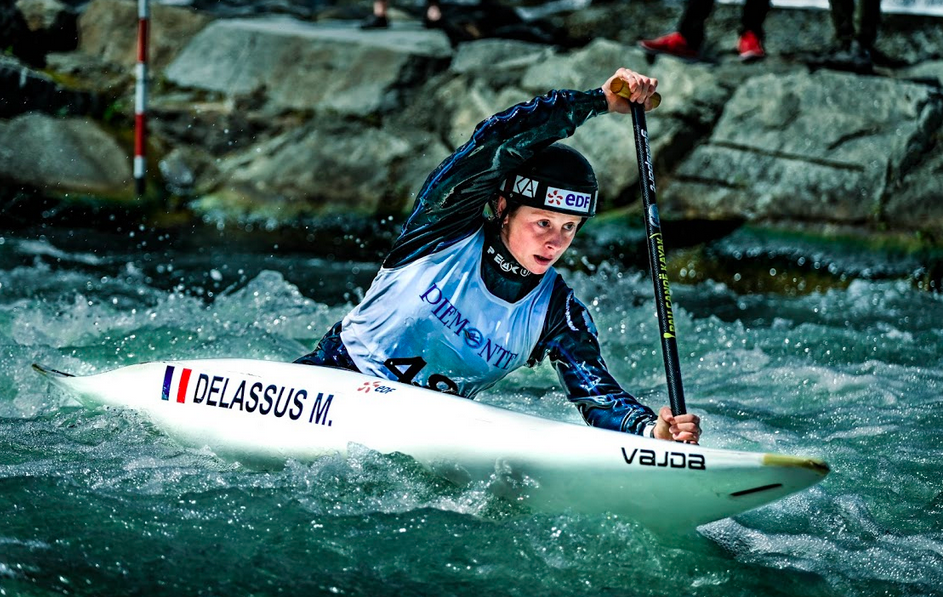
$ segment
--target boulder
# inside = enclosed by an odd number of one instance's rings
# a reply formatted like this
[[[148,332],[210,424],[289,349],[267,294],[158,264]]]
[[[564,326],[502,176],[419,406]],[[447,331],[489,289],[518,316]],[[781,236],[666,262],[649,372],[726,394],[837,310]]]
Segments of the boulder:
[[[77,26],[77,13],[69,6],[57,0],[17,0],[16,5],[22,14],[34,45],[38,47],[43,54],[50,52],[62,52],[74,50],[77,46],[78,39]]]
[[[53,118],[42,114],[30,113],[0,123],[0,178],[4,185],[18,186],[23,185],[39,189],[48,195],[76,194],[118,198],[131,196],[131,159],[128,151],[122,149],[102,128],[92,121],[81,118]]]
[[[104,61],[132,68],[137,60],[138,34],[138,12],[137,3],[126,0],[92,0],[79,19],[79,48],[83,53],[94,56]],[[203,29],[211,19],[208,15],[185,8],[151,2],[148,62],[156,70],[164,68],[196,33]]]
[[[71,89],[90,93],[108,103],[116,102],[120,107],[124,107],[129,117],[133,114],[133,102],[130,96],[134,91],[135,80],[133,68],[127,68],[78,51],[51,53],[46,56],[47,70],[56,74],[58,79],[67,80]]]
[[[809,57],[830,45],[831,25],[825,12],[774,8],[767,21],[769,58],[754,64],[740,64],[733,50],[741,5],[718,4],[708,23],[707,63],[643,55],[635,41],[673,29],[684,5],[647,0],[629,4],[604,0],[546,17],[548,30],[569,32],[551,44],[497,37],[449,46],[449,36],[395,12],[390,30],[360,31],[353,20],[370,8],[350,1],[347,20],[313,23],[284,16],[246,17],[272,7],[231,7],[227,20],[167,4],[153,4],[151,48],[153,86],[149,104],[149,148],[170,194],[197,199],[192,205],[200,212],[291,224],[306,217],[390,214],[401,218],[428,174],[488,116],[554,88],[597,88],[620,65],[658,77],[664,103],[647,115],[663,217],[700,224],[705,219],[874,229],[939,231],[940,125],[943,109],[939,55],[943,34],[939,18],[888,16],[878,46],[919,64],[900,69],[880,68],[881,78],[808,70]],[[53,77],[13,62],[0,63],[0,109],[66,111],[54,101],[65,93],[64,81],[106,98],[110,126],[130,126],[137,28],[136,5],[129,0],[91,0],[80,19],[80,50],[47,55]],[[591,121],[566,142],[582,150],[597,169],[606,210],[638,200],[632,124],[630,117],[602,116]],[[75,153],[66,134],[20,132],[29,148],[44,140],[47,152]],[[29,35],[23,15],[0,4],[0,42],[6,31]],[[63,0],[17,0],[31,10],[31,22],[48,22]],[[27,168],[3,165],[4,180],[47,186]],[[40,86],[27,97],[51,94],[46,101],[21,107],[23,86]],[[191,2],[220,16],[219,2]],[[422,16],[420,0],[397,8]],[[24,126],[19,118],[2,127]],[[49,129],[66,126],[50,119]],[[97,167],[116,170],[107,160]]]
[[[943,87],[943,60],[933,60],[911,66],[907,68],[898,71],[897,76],[904,79],[927,83],[928,84]]]
[[[532,96],[520,88],[519,84],[503,86],[499,89],[495,89],[485,81],[472,77],[454,77],[430,91],[442,113],[447,114],[446,137],[451,149],[456,149],[468,140],[479,123],[492,115],[523,101],[529,100]]]
[[[0,56],[0,118],[8,118],[25,112],[38,111],[53,114],[85,115],[86,114],[99,115],[103,109],[100,100],[92,94],[67,88],[58,83],[48,75],[30,68],[12,57]]]
[[[315,25],[284,17],[255,19],[234,19],[214,22],[194,38],[166,70],[165,75],[174,85],[219,93],[232,99],[264,93],[270,109],[327,112],[360,116],[371,113],[392,111],[400,105],[403,91],[423,81],[430,75],[443,68],[452,54],[447,39],[440,31],[394,28],[378,31],[363,31],[348,25]]]
[[[931,86],[824,71],[811,74],[799,72],[787,76],[767,75],[752,78],[736,90],[707,142],[697,147],[678,167],[673,181],[661,195],[669,211],[677,217],[719,219],[822,221],[850,224],[877,222],[890,185],[898,184],[911,169],[939,129],[943,104]]]
[[[54,28],[61,18],[62,13],[69,10],[67,6],[57,0],[16,0],[15,4],[17,8],[23,16],[28,29],[33,32],[48,30]]]
[[[323,214],[400,214],[410,204],[425,178],[447,153],[432,136],[418,133],[399,135],[355,121],[340,121],[320,119],[221,160],[219,166],[222,183],[211,201],[199,201],[194,204],[196,210],[229,211],[230,215],[242,219],[268,219],[276,213],[289,220]]]
[[[505,73],[514,74],[547,58],[554,53],[553,49],[543,44],[503,39],[484,39],[459,44],[449,68],[451,72],[462,75],[472,74],[476,76],[488,78],[491,85],[499,85],[507,81]]]
[[[158,169],[161,175],[166,190],[173,195],[180,197],[191,197],[212,192],[218,185],[221,180],[216,162],[202,147],[180,145],[174,148],[158,162]]]
[[[402,109],[384,119],[384,125],[396,130],[422,129],[434,132],[443,139],[451,152],[468,140],[478,123],[489,116],[518,102],[531,98],[519,85],[528,67],[542,60],[550,59],[554,53],[553,49],[543,45],[504,39],[485,39],[459,44],[449,68],[440,75],[429,79]]]
[[[943,135],[938,135],[931,151],[895,185],[888,189],[886,199],[882,208],[881,219],[897,229],[928,232],[938,243],[943,241],[943,165]]]
[[[14,2],[6,1],[0,3],[0,49],[34,65],[42,66],[44,53],[33,42],[31,33],[24,17]]]

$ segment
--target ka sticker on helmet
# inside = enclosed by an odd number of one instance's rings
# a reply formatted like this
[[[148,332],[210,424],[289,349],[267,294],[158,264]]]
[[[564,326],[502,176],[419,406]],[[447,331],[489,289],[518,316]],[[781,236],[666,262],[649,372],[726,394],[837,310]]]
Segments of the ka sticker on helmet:
[[[535,197],[537,188],[537,181],[523,176],[517,175],[515,182],[515,192],[530,198]]]

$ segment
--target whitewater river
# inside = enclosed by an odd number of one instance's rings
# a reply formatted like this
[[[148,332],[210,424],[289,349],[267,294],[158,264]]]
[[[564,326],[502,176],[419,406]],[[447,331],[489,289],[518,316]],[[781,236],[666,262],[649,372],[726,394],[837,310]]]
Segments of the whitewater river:
[[[863,596],[943,596],[943,296],[911,290],[907,283],[855,281],[846,288],[798,296],[738,295],[719,283],[673,284],[688,406],[703,417],[705,446],[808,455],[826,459],[834,471],[823,483],[775,504],[702,527],[685,541],[658,539],[637,524],[611,515],[531,514],[491,494],[486,486],[454,486],[405,459],[360,450],[347,461],[288,462],[277,470],[256,470],[219,458],[206,446],[180,446],[143,418],[121,411],[87,411],[42,381],[29,367],[33,362],[80,374],[148,360],[234,356],[286,361],[304,353],[361,293],[377,266],[319,260],[279,250],[243,253],[221,243],[178,246],[165,236],[145,236],[143,230],[99,245],[99,233],[39,236],[3,235],[0,247],[0,595],[531,595]],[[648,278],[605,265],[592,274],[569,273],[568,280],[594,311],[608,362],[618,379],[652,405],[667,401]],[[553,418],[578,420],[547,366],[510,377],[484,400]]]

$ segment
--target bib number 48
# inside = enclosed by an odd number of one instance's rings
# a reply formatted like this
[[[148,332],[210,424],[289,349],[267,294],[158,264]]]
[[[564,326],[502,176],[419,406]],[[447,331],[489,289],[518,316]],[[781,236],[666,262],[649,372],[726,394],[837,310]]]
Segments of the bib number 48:
[[[389,358],[383,364],[396,378],[399,382],[418,386],[421,385],[413,380],[428,363],[420,356],[410,357]],[[431,374],[428,379],[428,388],[436,391],[458,395],[459,391],[456,383],[444,375],[438,374]]]

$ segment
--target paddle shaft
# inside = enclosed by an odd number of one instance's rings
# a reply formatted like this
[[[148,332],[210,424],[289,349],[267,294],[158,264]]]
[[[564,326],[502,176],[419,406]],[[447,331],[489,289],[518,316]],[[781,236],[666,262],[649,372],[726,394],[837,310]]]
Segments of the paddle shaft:
[[[654,287],[654,293],[667,381],[669,401],[673,414],[677,416],[686,412],[670,292],[667,271],[667,264],[656,199],[656,190],[646,122],[644,106],[638,103],[630,102],[632,113],[640,183],[648,242],[649,264]]]

